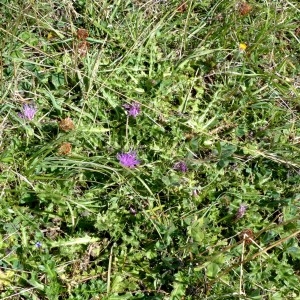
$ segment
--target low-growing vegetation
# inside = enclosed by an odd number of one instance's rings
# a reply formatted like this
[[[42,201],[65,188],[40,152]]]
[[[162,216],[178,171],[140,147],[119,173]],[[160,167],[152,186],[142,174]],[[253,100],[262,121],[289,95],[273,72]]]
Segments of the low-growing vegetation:
[[[300,181],[300,96],[300,5],[298,1],[165,0],[105,0],[97,1],[85,0],[39,1],[0,0],[0,202],[1,206],[0,239],[0,299],[7,299],[245,299],[300,299],[300,225],[299,221]]]

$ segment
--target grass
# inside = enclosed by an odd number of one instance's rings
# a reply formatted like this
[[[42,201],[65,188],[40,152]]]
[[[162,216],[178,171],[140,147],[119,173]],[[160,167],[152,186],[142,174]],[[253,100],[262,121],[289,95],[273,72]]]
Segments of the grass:
[[[1,0],[0,13],[0,167],[1,205],[0,240],[1,244],[0,277],[1,299],[280,299],[299,299],[300,250],[299,245],[300,154],[299,147],[300,125],[299,116],[300,33],[299,20],[300,6],[298,1],[185,1],[69,1],[14,1]],[[131,169],[121,165],[117,156],[134,150],[140,163]],[[37,110],[32,120],[21,115],[25,104],[33,105]],[[130,116],[126,106],[139,103],[141,111],[136,117]],[[179,162],[187,167],[187,171],[177,167]]]

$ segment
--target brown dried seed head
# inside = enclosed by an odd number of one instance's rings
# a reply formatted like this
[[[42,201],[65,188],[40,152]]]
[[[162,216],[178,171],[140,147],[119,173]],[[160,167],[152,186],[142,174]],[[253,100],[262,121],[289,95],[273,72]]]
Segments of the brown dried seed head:
[[[239,5],[238,9],[240,14],[240,15],[244,16],[248,14],[249,14],[252,9],[252,6],[250,5],[246,2],[241,2]]]
[[[254,239],[254,234],[252,230],[250,229],[244,229],[239,235],[240,240],[244,240],[246,244],[251,244]]]
[[[59,128],[64,131],[70,131],[74,129],[75,127],[74,123],[73,122],[70,117],[68,117],[66,118],[61,120],[59,124]]]
[[[83,41],[79,43],[78,48],[78,54],[82,57],[84,57],[87,53],[90,46],[90,44],[88,42],[84,41]]]
[[[88,36],[88,31],[86,29],[80,28],[79,30],[78,28],[77,34],[77,38],[80,40],[85,40]]]
[[[58,150],[58,153],[61,155],[67,155],[71,153],[72,149],[72,145],[70,143],[66,142],[62,144]]]

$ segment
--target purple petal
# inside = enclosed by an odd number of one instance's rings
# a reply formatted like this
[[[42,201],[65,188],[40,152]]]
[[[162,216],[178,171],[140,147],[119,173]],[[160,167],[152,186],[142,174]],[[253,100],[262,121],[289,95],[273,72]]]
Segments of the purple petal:
[[[32,120],[34,117],[37,111],[36,107],[33,105],[26,104],[23,106],[23,110],[20,114],[19,112],[19,117],[24,118],[22,119]]]
[[[178,161],[180,162],[175,163],[173,167],[173,169],[179,171],[183,172],[187,172],[188,170],[186,163],[182,161]]]
[[[123,153],[119,153],[118,152],[117,157],[119,159],[120,165],[121,163],[124,167],[133,168],[134,168],[141,163],[139,162],[141,161],[137,160],[137,155],[135,151],[129,151],[131,152]]]
[[[248,209],[248,206],[243,204],[241,204],[236,214],[236,219],[238,219],[242,218],[245,214],[247,209]]]
[[[139,114],[141,110],[140,105],[138,102],[134,102],[130,104],[124,104],[123,106],[126,110],[129,116],[131,116],[135,117]]]

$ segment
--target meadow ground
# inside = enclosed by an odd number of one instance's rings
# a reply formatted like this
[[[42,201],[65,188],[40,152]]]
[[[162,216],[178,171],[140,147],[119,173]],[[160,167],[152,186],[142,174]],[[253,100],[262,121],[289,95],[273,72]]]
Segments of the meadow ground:
[[[134,0],[70,1],[0,0],[0,231],[0,299],[7,299],[300,299],[300,226],[299,217],[300,185],[300,119],[300,3],[295,0],[252,0],[248,2],[225,0],[150,1]]]

